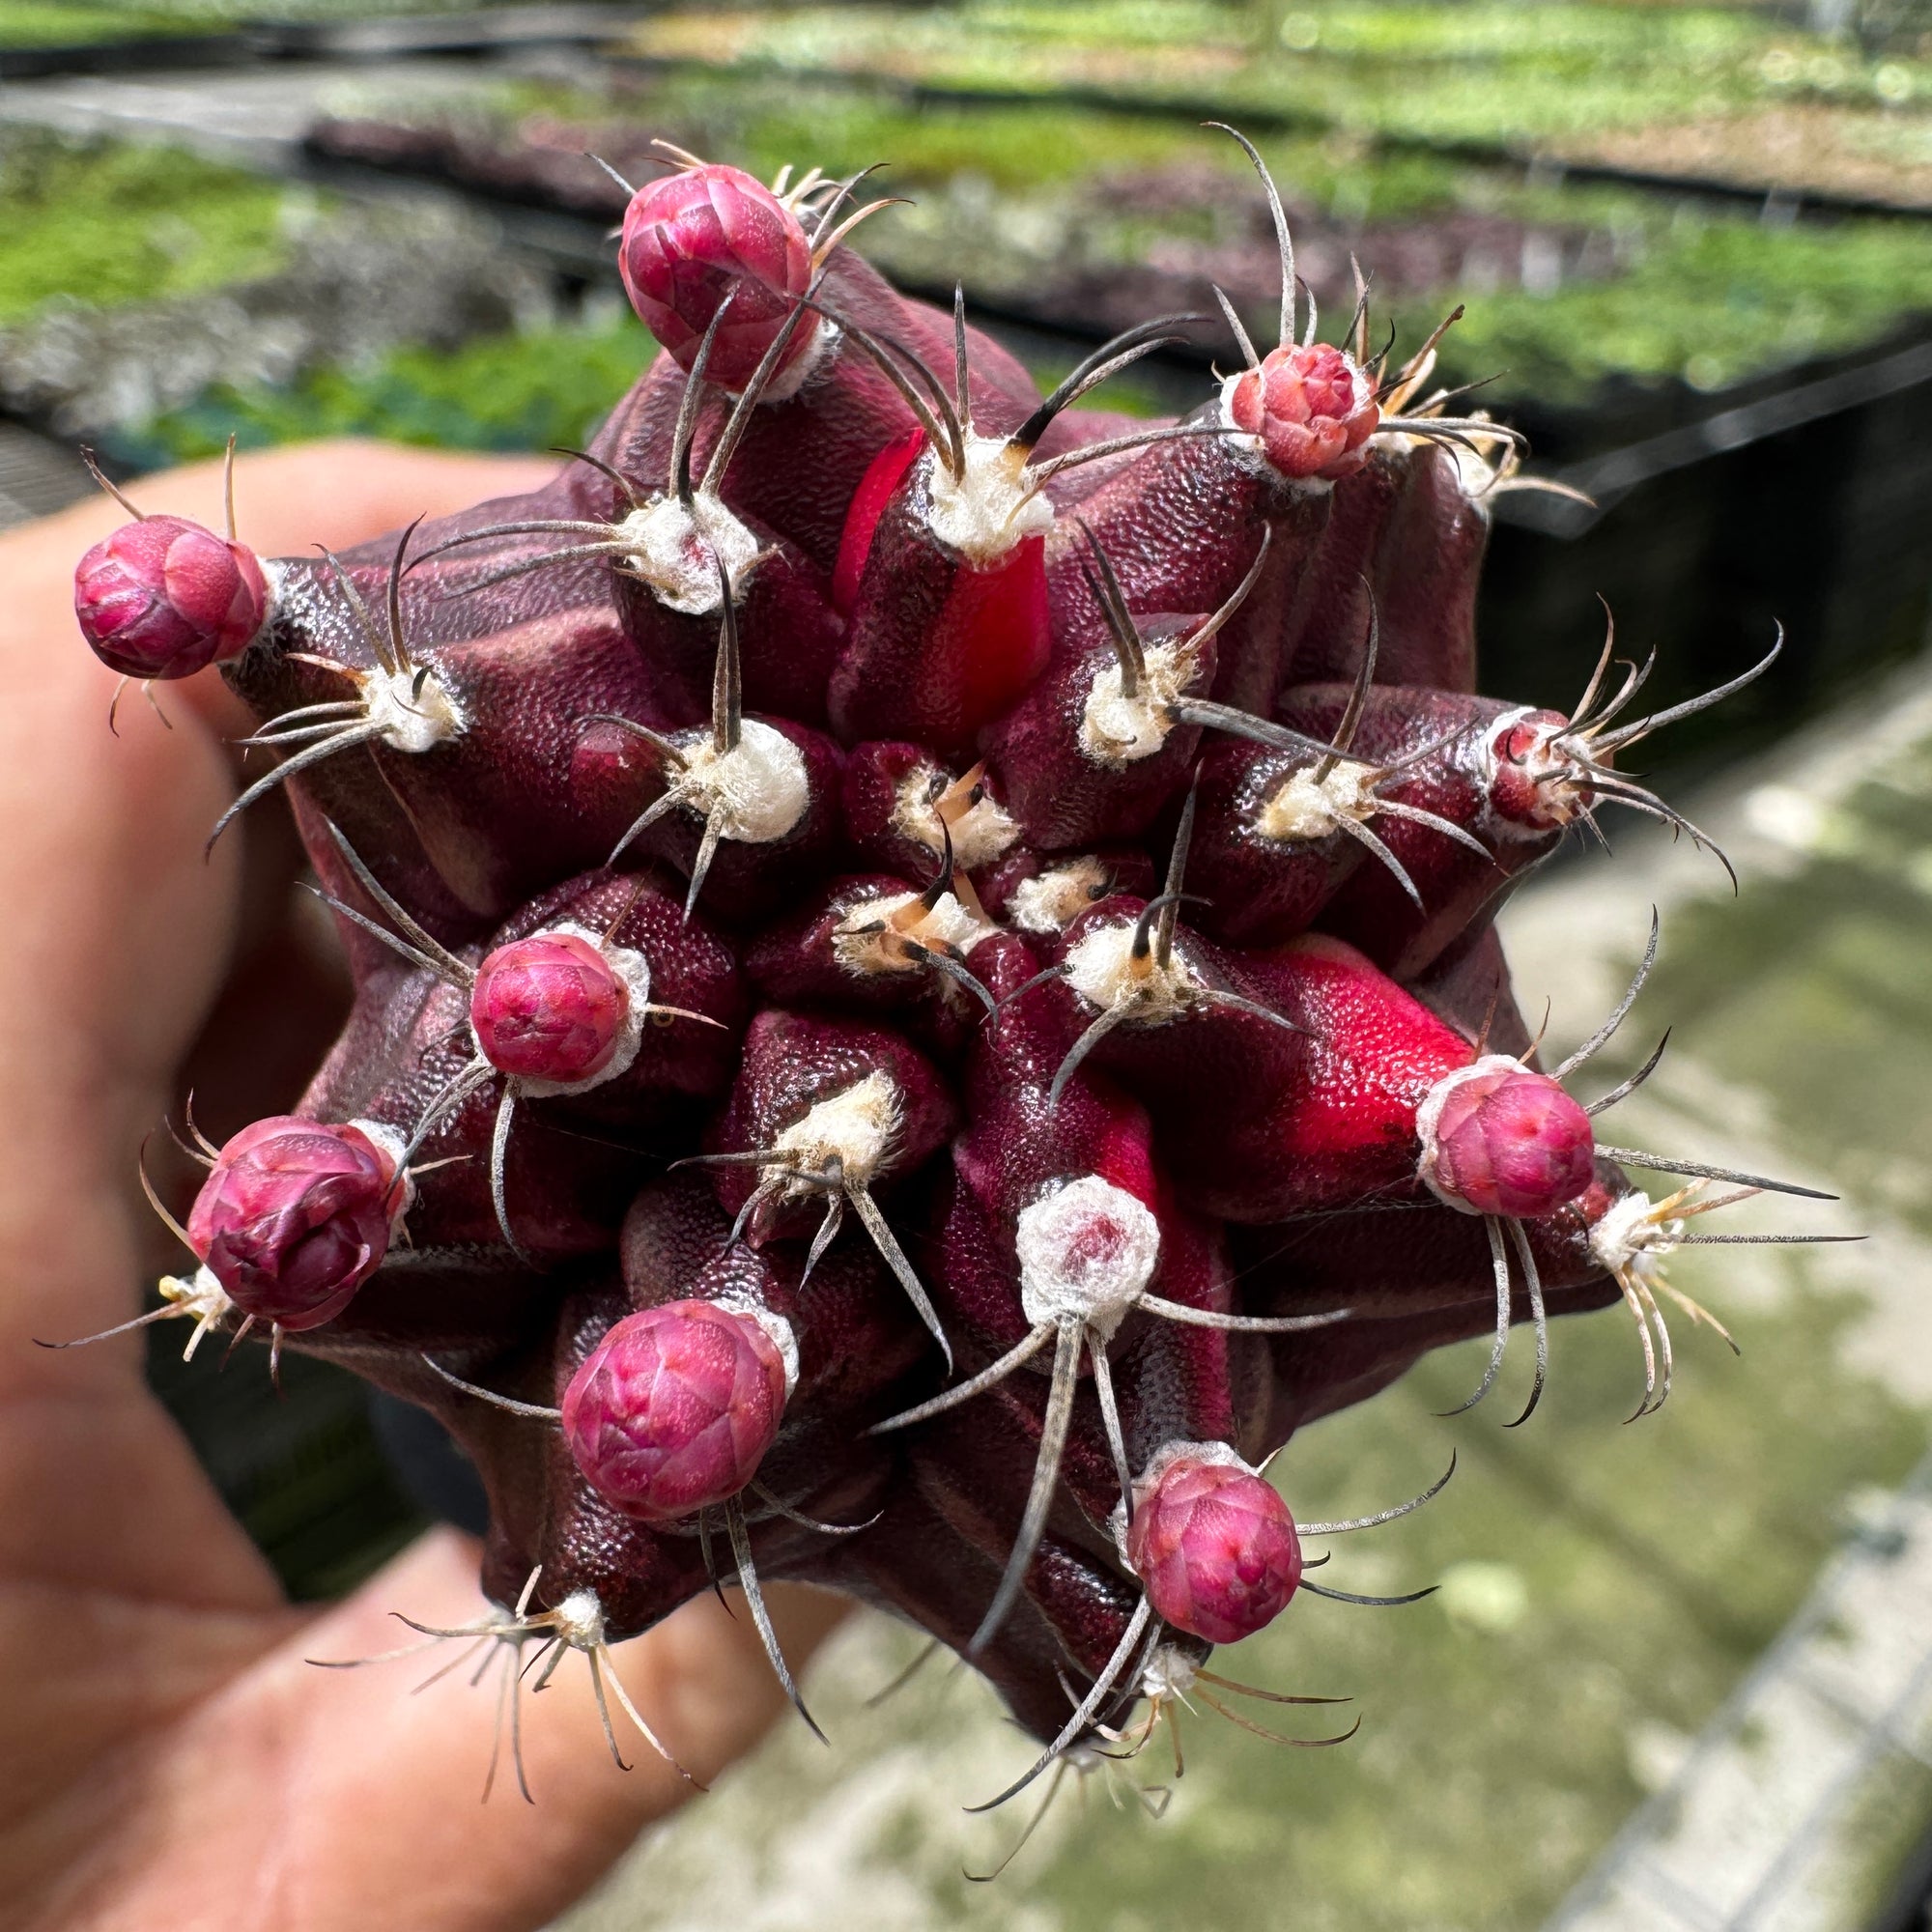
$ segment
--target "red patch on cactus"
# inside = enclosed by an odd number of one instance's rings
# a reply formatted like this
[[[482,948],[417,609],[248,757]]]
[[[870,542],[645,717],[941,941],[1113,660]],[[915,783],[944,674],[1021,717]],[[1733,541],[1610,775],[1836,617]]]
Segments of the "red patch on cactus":
[[[751,1481],[779,1431],[787,1396],[787,1364],[772,1333],[754,1318],[704,1301],[681,1300],[640,1310],[615,1322],[572,1378],[561,1400],[561,1425],[575,1463],[594,1491],[641,1522],[671,1522],[734,1496]]]
[[[916,428],[884,448],[868,467],[852,499],[839,543],[832,582],[832,600],[836,611],[849,618],[880,518],[910,468],[927,444],[923,430]]]
[[[86,553],[75,572],[75,612],[85,639],[105,665],[128,676],[164,680],[184,677],[242,651],[260,632],[268,606],[268,588],[254,553],[185,518],[155,514],[121,527]]]
[[[1293,1517],[1277,1492],[1237,1461],[1182,1453],[1169,1460],[1138,1498],[1126,1533],[1127,1559],[1143,1582],[1152,1610],[1165,1624],[1216,1644],[1236,1642],[1266,1627],[1284,1609],[1301,1581],[1302,1554]]]

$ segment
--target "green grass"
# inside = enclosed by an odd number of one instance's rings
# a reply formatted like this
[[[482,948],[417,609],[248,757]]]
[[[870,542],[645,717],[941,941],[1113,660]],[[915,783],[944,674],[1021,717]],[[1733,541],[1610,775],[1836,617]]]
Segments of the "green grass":
[[[155,0],[148,6],[117,6],[90,0],[0,0],[0,49],[73,45],[159,35],[218,33],[244,21],[261,19],[299,21],[353,18],[383,14],[467,11],[479,5],[509,4],[509,0]]]
[[[810,8],[754,15],[677,14],[647,24],[639,43],[652,51],[724,55],[797,68],[830,67],[961,85],[1045,89],[1069,82],[1122,87],[1155,98],[1217,98],[1229,107],[1267,108],[1363,131],[1493,142],[1738,110],[1794,98],[1893,108],[1932,96],[1932,67],[1891,54],[1870,59],[1739,9],[1498,4],[1368,6],[1320,0],[1238,8],[1125,0],[1122,4],[1067,7],[980,3],[936,10]]]
[[[105,144],[78,147],[43,137],[13,132],[0,139],[0,323],[21,319],[51,298],[64,298],[103,306],[191,293],[271,272],[286,257],[281,217],[288,192],[279,185],[172,149]]]
[[[207,32],[207,22],[181,10],[161,7],[134,8],[89,4],[65,4],[65,0],[0,0],[0,49],[65,46],[159,35]]]
[[[1701,389],[1715,389],[1783,364],[1852,348],[1884,334],[1912,316],[1932,313],[1932,235],[1922,227],[1880,220],[1845,222],[1835,227],[1766,229],[1748,218],[1662,214],[1652,206],[1636,230],[1634,266],[1612,279],[1573,282],[1548,297],[1514,291],[1471,299],[1466,316],[1445,342],[1444,366],[1460,381],[1506,372],[1491,393],[1577,403],[1605,378],[1681,379]],[[1404,318],[1404,341],[1413,341],[1435,315],[1421,304]]]
[[[327,368],[309,373],[285,389],[245,391],[219,388],[115,444],[117,453],[133,462],[156,465],[217,454],[232,432],[242,448],[354,433],[425,445],[488,450],[581,446],[655,351],[642,327],[629,317],[605,325],[481,338],[450,354],[413,348],[393,351],[370,368]]]

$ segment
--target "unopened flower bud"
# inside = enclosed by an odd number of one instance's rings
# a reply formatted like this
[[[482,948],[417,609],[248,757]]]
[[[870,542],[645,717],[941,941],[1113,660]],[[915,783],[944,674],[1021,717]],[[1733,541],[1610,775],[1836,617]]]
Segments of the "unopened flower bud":
[[[1339,480],[1366,462],[1367,442],[1379,421],[1380,412],[1366,375],[1341,351],[1329,345],[1284,346],[1267,354],[1259,370],[1251,370],[1234,382],[1228,410],[1235,426],[1259,437],[1272,465],[1288,478]]]
[[[1419,1176],[1440,1199],[1468,1212],[1532,1218],[1548,1215],[1591,1185],[1596,1151],[1589,1117],[1557,1082],[1504,1056],[1489,1056],[1436,1083],[1418,1111],[1417,1123],[1422,1145]]]
[[[400,1184],[392,1156],[358,1129],[280,1116],[255,1122],[224,1145],[192,1208],[186,1228],[190,1245],[242,1312],[296,1332],[319,1326],[338,1316],[385,1255],[400,1204]]]
[[[619,247],[619,270],[638,316],[680,363],[689,368],[703,334],[727,294],[736,296],[711,351],[707,377],[729,389],[739,387],[749,379],[810,283],[811,265],[809,240],[797,216],[753,177],[729,166],[706,165],[667,177],[637,191],[627,211]],[[787,362],[806,351],[812,331],[803,325],[792,338]]]
[[[623,1511],[645,1521],[669,1522],[734,1496],[751,1481],[780,1429],[790,1375],[777,1338],[753,1315],[702,1300],[681,1300],[639,1311],[617,1321],[578,1369],[561,1399],[562,1428],[573,1457],[589,1487]]]
[[[1299,1585],[1302,1567],[1301,1546],[1288,1506],[1273,1488],[1232,1456],[1225,1459],[1180,1453],[1167,1461],[1151,1482],[1139,1486],[1126,1535],[1126,1553],[1156,1615],[1167,1625],[1218,1644],[1236,1641],[1265,1627],[1284,1608]]]
[[[156,515],[126,525],[87,552],[75,572],[75,611],[82,633],[98,656],[113,670],[143,679],[176,679],[241,653],[261,630],[268,607],[268,588],[254,553],[181,517]]]

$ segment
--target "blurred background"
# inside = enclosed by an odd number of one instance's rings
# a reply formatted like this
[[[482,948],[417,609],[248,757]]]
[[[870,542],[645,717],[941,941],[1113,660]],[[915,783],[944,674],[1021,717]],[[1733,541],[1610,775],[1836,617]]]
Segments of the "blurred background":
[[[1616,856],[1567,855],[1515,900],[1504,922],[1522,1001],[1566,1052],[1615,1001],[1660,905],[1664,953],[1608,1085],[1672,1026],[1664,1067],[1619,1118],[1621,1136],[1836,1188],[1840,1203],[1745,1208],[1736,1229],[1870,1235],[1861,1245],[1698,1249],[1673,1267],[1744,1350],[1681,1317],[1676,1394],[1633,1427],[1641,1357],[1622,1309],[1558,1326],[1550,1391],[1528,1430],[1502,1432],[1528,1352],[1513,1350],[1502,1395],[1451,1421],[1483,1351],[1456,1351],[1296,1440],[1275,1471],[1300,1515],[1351,1516],[1415,1492],[1458,1451],[1459,1480],[1426,1512],[1347,1548],[1334,1575],[1358,1592],[1442,1586],[1405,1610],[1305,1601],[1223,1667],[1276,1690],[1355,1695],[1365,1723],[1346,1748],[1305,1752],[1189,1717],[1184,1778],[1163,1738],[1136,1762],[1070,1780],[996,1885],[970,1884],[1011,1852],[1032,1811],[963,1815],[1028,1754],[977,1680],[932,1665],[876,1705],[918,1640],[868,1616],[838,1638],[812,1684],[833,1752],[794,1728],[634,1855],[569,1928],[823,1928],[1287,1926],[1309,1932],[1906,1931],[1932,1920],[1932,5],[1926,0],[1779,0],[1726,6],[1314,0],[696,9],[555,5],[428,11],[420,0],[0,0],[0,525],[79,495],[83,441],[120,477],[216,450],[345,432],[497,450],[581,442],[653,351],[621,298],[608,238],[624,197],[585,151],[639,178],[652,134],[753,170],[887,162],[895,207],[857,241],[903,287],[944,298],[962,269],[973,313],[1049,381],[1116,327],[1228,291],[1257,319],[1273,313],[1275,251],[1253,176],[1209,117],[1242,125],[1280,181],[1316,294],[1346,315],[1354,252],[1405,348],[1461,300],[1448,373],[1533,437],[1535,470],[1585,494],[1501,497],[1483,607],[1484,689],[1527,702],[1574,703],[1602,636],[1601,593],[1667,700],[1733,675],[1788,628],[1775,674],[1654,744],[1653,781],[1727,848],[1743,880],[1635,820],[1614,830]],[[348,1379],[297,1359],[278,1403],[249,1362],[182,1366],[161,1334],[154,1374],[242,1518],[299,1596],[356,1582],[426,1520],[425,1463]],[[1096,401],[1155,414],[1207,394],[1209,351],[1142,364]],[[477,1697],[479,1789],[491,1714]]]

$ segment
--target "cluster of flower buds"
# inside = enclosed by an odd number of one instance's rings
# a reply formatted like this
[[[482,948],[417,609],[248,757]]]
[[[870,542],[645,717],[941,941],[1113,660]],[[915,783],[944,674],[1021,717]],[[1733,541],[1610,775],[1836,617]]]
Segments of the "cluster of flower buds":
[[[1430,387],[1435,338],[1400,366],[1369,353],[1366,295],[1337,345],[1305,327],[1283,207],[1251,148],[1281,235],[1281,336],[1264,355],[1229,308],[1244,366],[1179,421],[1144,422],[1070,406],[1201,318],[1158,318],[1097,350],[1050,394],[963,317],[904,299],[844,244],[856,181],[755,180],[675,152],[629,206],[618,266],[662,351],[586,449],[543,489],[347,554],[274,562],[172,517],[139,519],[87,554],[76,585],[83,633],[116,670],[164,679],[218,663],[279,757],[235,810],[283,785],[355,975],[355,1011],[296,1118],[259,1122],[219,1148],[182,1236],[203,1271],[162,1308],[345,1359],[433,1408],[485,1470],[493,1505],[479,1634],[587,1653],[602,1696],[609,1647],[724,1577],[741,1586],[789,1690],[759,1579],[814,1578],[891,1608],[976,1662],[1054,1757],[1212,1678],[1203,1661],[1319,1589],[1302,1545],[1405,1513],[1299,1525],[1264,1470],[1302,1425],[1381,1389],[1431,1349],[1490,1334],[1489,1390],[1516,1321],[1534,1324],[1540,1394],[1548,1318],[1625,1301],[1643,1335],[1647,1406],[1669,1386],[1661,1265],[1716,1181],[1775,1184],[1602,1144],[1597,1121],[1635,1081],[1582,1103],[1567,1086],[1631,1009],[1547,1072],[1513,1000],[1492,920],[1514,884],[1611,804],[1683,822],[1614,763],[1619,750],[1741,683],[1662,712],[1633,709],[1645,673],[1605,654],[1572,718],[1475,695],[1475,591],[1494,492],[1517,479],[1518,439]],[[1657,1205],[1631,1184],[1632,1164],[1690,1179]]]

